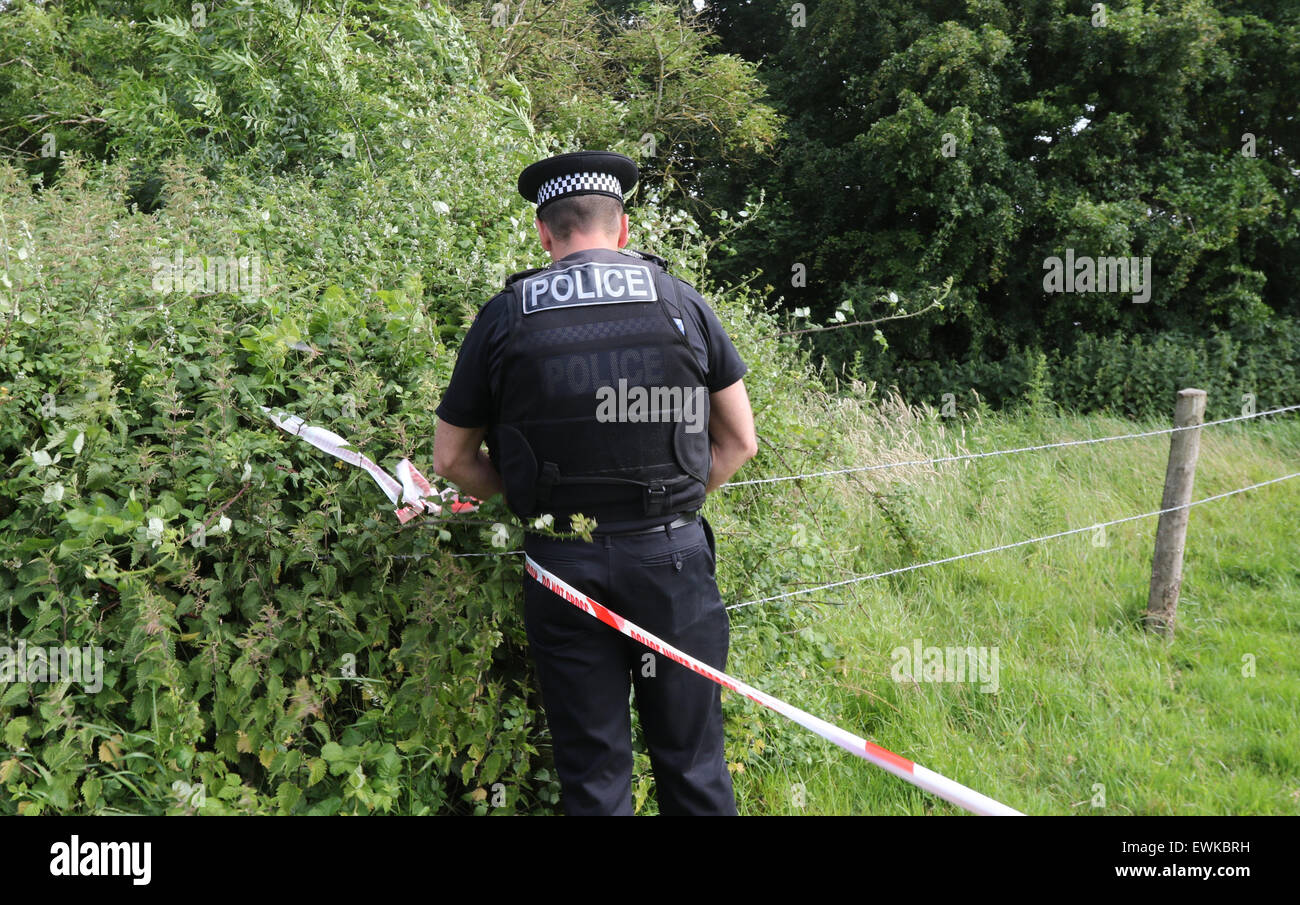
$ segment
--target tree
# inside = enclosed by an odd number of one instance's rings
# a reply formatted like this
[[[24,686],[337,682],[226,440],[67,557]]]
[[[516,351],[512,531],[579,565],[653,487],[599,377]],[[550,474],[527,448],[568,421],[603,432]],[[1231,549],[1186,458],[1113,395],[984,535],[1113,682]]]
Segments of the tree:
[[[626,3],[603,5],[592,0],[557,0],[545,3],[525,1],[508,3],[453,2],[483,51],[485,73],[500,94],[528,105],[534,126],[553,134],[565,147],[616,149],[642,160],[642,193],[654,191],[699,211],[708,193],[706,182],[717,169],[759,161],[777,137],[778,117],[763,101],[764,90],[753,63],[714,50],[718,39],[706,30],[702,17],[662,3]]]
[[[887,333],[892,348],[867,375],[927,392],[967,379],[983,364],[987,391],[996,367],[1030,346],[1068,354],[1082,336],[1230,330],[1243,335],[1297,309],[1291,278],[1300,262],[1296,193],[1298,13],[1282,4],[1178,0],[1152,5],[1110,3],[1103,15],[1063,0],[952,2],[945,0],[852,0],[808,5],[803,22],[785,5],[722,1],[706,13],[725,49],[755,62],[787,124],[774,167],[735,168],[717,203],[734,207],[760,188],[774,199],[754,226],[731,243],[736,256],[713,261],[718,276],[733,280],[759,265],[775,299],[825,315],[849,301],[858,320],[880,313],[876,301],[888,289],[910,297],[952,276],[956,286],[942,314]],[[1155,278],[1149,301],[1135,302],[1131,293],[1051,294],[1043,289],[1044,262],[1068,249],[1089,256],[1151,257]],[[847,332],[817,334],[818,348],[845,362],[860,348],[863,337]],[[793,264],[806,267],[806,285],[791,285]]]

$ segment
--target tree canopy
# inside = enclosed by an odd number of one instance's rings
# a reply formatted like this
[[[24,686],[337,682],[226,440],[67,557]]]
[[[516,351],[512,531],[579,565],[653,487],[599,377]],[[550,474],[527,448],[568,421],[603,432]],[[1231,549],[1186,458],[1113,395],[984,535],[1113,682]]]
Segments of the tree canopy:
[[[1017,380],[1004,366],[1031,350],[1068,354],[1097,341],[1181,335],[1194,343],[1219,334],[1256,346],[1300,314],[1294,287],[1300,260],[1300,213],[1297,209],[1300,10],[1284,3],[1198,0],[1094,5],[1056,1],[864,0],[788,5],[718,1],[705,12],[724,49],[758,63],[772,101],[788,121],[773,165],[728,171],[727,186],[714,203],[733,207],[760,188],[773,200],[751,229],[736,237],[734,258],[713,261],[716,271],[734,280],[757,267],[776,298],[824,317],[846,302],[859,318],[883,312],[878,300],[890,290],[913,300],[951,276],[955,283],[942,311],[884,330],[891,350],[871,356],[864,373],[923,395],[975,385],[996,397],[1008,395]],[[1044,289],[1045,261],[1070,249],[1079,257],[1150,258],[1153,272],[1149,301],[1124,292],[1050,293]],[[816,335],[819,347],[843,363],[863,348],[859,331]],[[806,285],[792,285],[792,266],[806,267]]]

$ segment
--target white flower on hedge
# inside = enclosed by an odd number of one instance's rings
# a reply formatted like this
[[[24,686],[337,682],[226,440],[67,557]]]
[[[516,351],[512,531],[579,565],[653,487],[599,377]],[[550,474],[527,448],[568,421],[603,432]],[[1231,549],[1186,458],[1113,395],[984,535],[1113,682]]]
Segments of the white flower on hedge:
[[[207,533],[212,534],[223,534],[228,532],[232,526],[232,522],[230,518],[224,515],[219,518],[218,525]]]
[[[48,504],[62,500],[64,495],[65,489],[61,483],[57,483],[46,486],[44,491],[43,502]]]
[[[505,548],[509,541],[509,535],[508,530],[504,524],[500,523],[494,523],[493,528],[493,534],[491,538],[491,542],[494,547]]]
[[[157,517],[151,517],[148,522],[147,537],[156,548],[161,542],[164,529],[164,523],[162,519]]]
[[[552,526],[554,522],[554,518],[552,514],[546,513],[537,518],[534,523],[534,528],[539,529],[548,528]]]

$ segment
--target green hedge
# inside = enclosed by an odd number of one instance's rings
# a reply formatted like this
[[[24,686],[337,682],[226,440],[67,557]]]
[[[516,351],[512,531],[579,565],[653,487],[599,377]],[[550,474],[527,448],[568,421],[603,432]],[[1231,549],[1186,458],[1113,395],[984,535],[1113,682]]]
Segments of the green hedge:
[[[436,408],[474,305],[491,296],[497,275],[537,261],[525,244],[521,201],[499,191],[516,166],[510,153],[481,156],[482,111],[468,105],[445,119],[446,143],[377,179],[342,170],[325,178],[208,179],[179,162],[164,167],[160,209],[148,214],[131,209],[126,167],[86,167],[69,157],[55,185],[36,193],[20,169],[0,168],[5,254],[0,290],[0,615],[9,646],[100,646],[106,656],[103,688],[21,681],[0,686],[0,813],[184,813],[202,785],[205,813],[549,811],[559,796],[524,646],[518,558],[491,555],[494,524],[507,524],[511,547],[523,536],[498,499],[475,515],[400,527],[371,478],[276,430],[259,407],[283,408],[339,432],[388,468],[402,455],[428,466]],[[847,457],[840,424],[809,391],[807,364],[774,338],[775,322],[739,297],[718,299],[718,312],[754,370],[748,383],[764,432],[780,441],[749,473]],[[788,540],[812,526],[796,495],[766,494],[711,502],[723,549],[720,579],[730,593],[762,593],[830,560],[827,545]],[[263,286],[250,295],[197,285],[171,294],[156,290],[161,263],[257,255]],[[780,736],[781,757],[803,762],[826,754],[813,740],[729,700],[729,759],[740,767]],[[810,665],[834,656],[833,644],[782,635],[789,615],[751,614],[753,669],[771,661]],[[642,236],[688,277],[704,254],[681,215],[646,208],[636,213]],[[644,753],[637,760],[637,800],[653,802]],[[448,177],[412,202],[435,168]]]
[[[1208,391],[1207,418],[1225,417],[1240,413],[1252,400],[1257,411],[1300,402],[1300,321],[1281,318],[1233,333],[1218,331],[1202,336],[1173,331],[1152,336],[1124,334],[1080,335],[1066,351],[1059,348],[1013,348],[997,357],[985,355],[957,362],[938,358],[924,362],[902,362],[890,351],[859,356],[857,376],[898,388],[909,401],[939,406],[946,393],[962,399],[974,388],[993,408],[1013,406],[1037,396],[1050,399],[1070,412],[1106,411],[1127,417],[1167,419],[1172,413],[1172,400],[1179,389],[1194,386]]]
[[[483,549],[482,533],[499,514],[401,530],[371,479],[280,433],[262,417],[259,405],[281,406],[337,429],[389,464],[399,454],[427,463],[434,407],[451,361],[413,273],[378,291],[331,285],[309,306],[276,281],[290,279],[274,224],[248,210],[244,223],[180,200],[204,182],[176,168],[166,193],[183,217],[125,215],[125,180],[119,171],[116,187],[83,186],[73,166],[55,188],[33,197],[15,169],[3,170],[11,294],[0,353],[5,391],[0,450],[9,468],[0,479],[0,589],[7,637],[35,646],[102,646],[107,660],[103,689],[16,682],[4,687],[0,711],[6,730],[0,811],[153,811],[182,808],[172,784],[203,785],[207,811],[418,811],[459,807],[463,791],[509,780],[510,808],[535,809],[556,801],[554,778],[537,759],[537,733],[520,627],[503,589],[518,582],[510,563],[497,558],[453,559],[451,549]],[[152,258],[183,254],[260,254],[272,286],[266,295],[153,292]]]
[[[1172,412],[1171,400],[1179,388],[1196,387],[1208,390],[1207,418],[1236,416],[1252,401],[1256,411],[1300,403],[1300,320],[1279,320],[1257,327],[1249,336],[1219,333],[1203,336],[1169,333],[1152,338],[1136,336],[1083,337],[1071,353],[1050,357],[1055,398],[1071,410],[1105,409],[1135,416],[1169,417]]]

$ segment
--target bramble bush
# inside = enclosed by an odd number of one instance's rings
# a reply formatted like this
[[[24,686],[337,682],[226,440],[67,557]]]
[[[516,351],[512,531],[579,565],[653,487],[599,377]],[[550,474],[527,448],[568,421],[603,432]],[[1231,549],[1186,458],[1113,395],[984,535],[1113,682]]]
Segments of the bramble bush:
[[[524,648],[517,559],[506,556],[455,557],[454,552],[492,553],[492,524],[508,522],[512,544],[522,535],[498,499],[478,513],[399,525],[369,477],[276,430],[259,407],[283,408],[340,432],[381,463],[430,461],[434,408],[449,376],[469,287],[457,276],[463,262],[395,277],[389,289],[364,286],[374,267],[363,254],[351,285],[329,284],[312,299],[314,258],[295,247],[306,222],[319,223],[318,242],[334,240],[327,208],[346,192],[300,193],[282,217],[283,186],[261,197],[272,216],[226,202],[247,185],[219,188],[180,164],[169,166],[158,212],[127,212],[128,177],[121,167],[90,177],[75,158],[67,161],[57,184],[37,196],[18,169],[3,169],[6,243],[0,446],[7,468],[0,480],[0,589],[7,637],[35,646],[102,646],[107,656],[102,690],[14,682],[0,698],[6,732],[0,767],[5,812],[186,812],[202,786],[205,813],[483,812],[505,792],[505,811],[548,811],[558,800]],[[805,402],[807,365],[773,338],[775,322],[737,297],[719,304],[719,313],[755,370],[748,381],[761,424],[790,448],[828,456],[840,440],[835,425]],[[819,544],[790,545],[790,531],[804,519],[797,501],[779,495],[759,503],[740,496],[709,504],[723,543],[723,589],[762,591],[825,559]],[[262,256],[266,293],[154,292],[158,251],[226,248],[233,236]],[[807,759],[815,743],[764,723],[746,703],[728,702],[733,764],[763,752],[763,737],[790,735],[789,756]],[[756,664],[774,656],[823,659],[825,645],[781,637],[784,617],[754,615]],[[677,232],[648,212],[645,221],[669,255]],[[325,247],[345,273],[347,252]],[[643,763],[639,798],[650,790]]]
[[[260,407],[286,410],[342,434],[386,468],[405,455],[429,472],[434,415],[469,320],[508,274],[542,262],[527,206],[512,190],[521,165],[565,147],[562,138],[533,133],[525,108],[493,98],[475,76],[475,53],[440,6],[352,4],[343,30],[309,12],[291,36],[285,8],[250,2],[219,7],[197,39],[145,2],[128,37],[95,7],[18,5],[0,16],[0,44],[19,55],[52,62],[71,44],[86,50],[87,66],[61,73],[43,97],[61,121],[93,108],[96,116],[59,127],[59,156],[0,163],[0,603],[4,645],[102,647],[103,685],[18,680],[0,685],[0,813],[545,813],[556,809],[559,792],[528,661],[520,608],[521,565],[490,542],[501,523],[514,547],[524,532],[498,499],[474,514],[398,523],[372,479],[274,428]],[[749,473],[843,455],[841,416],[824,409],[806,361],[746,292],[725,292],[701,281],[708,248],[690,217],[651,202],[633,211],[636,245],[663,255],[710,297],[753,371],[747,381],[764,433],[776,438]],[[709,502],[721,543],[719,581],[732,596],[778,587],[832,555],[795,497],[736,495]],[[778,758],[826,757],[824,746],[728,697],[728,757],[734,768]],[[786,634],[788,615],[747,614],[756,646],[731,661],[739,675],[774,659],[809,667],[835,655],[826,640]],[[155,60],[113,88],[106,74],[147,44],[195,73],[187,91],[160,96],[168,69]],[[279,51],[296,73],[298,94],[277,94],[265,79],[278,77]],[[257,263],[253,286],[219,282],[217,264],[238,275],[236,262]],[[297,123],[297,135],[242,122],[242,110],[263,110],[275,124]],[[654,810],[645,754],[637,757],[637,802]],[[22,103],[5,94],[2,128],[18,133]],[[253,52],[239,56],[240,24],[254,12]],[[356,153],[345,155],[331,137],[353,122]],[[223,103],[197,105],[207,69]],[[357,79],[335,79],[331,58],[344,58]]]
[[[280,406],[341,430],[366,450],[396,450],[427,462],[433,408],[450,360],[413,274],[387,289],[327,287],[312,306],[277,288],[257,299],[229,293],[161,295],[151,290],[149,261],[159,247],[214,248],[240,226],[199,207],[182,226],[167,215],[126,215],[124,174],[111,185],[84,185],[75,164],[38,200],[13,168],[4,172],[12,292],[3,348],[6,387],[0,520],[6,635],[34,645],[102,646],[107,654],[104,687],[94,695],[72,686],[8,685],[3,693],[5,810],[184,811],[172,784],[206,789],[204,812],[426,811],[471,806],[465,792],[508,778],[511,809],[550,805],[556,794],[552,776],[536,759],[536,734],[519,626],[508,610],[514,571],[497,558],[452,559],[450,549],[481,548],[482,519],[400,528],[371,481],[277,432],[258,406]],[[167,208],[203,183],[173,167]],[[268,264],[273,279],[291,279],[292,267]]]

